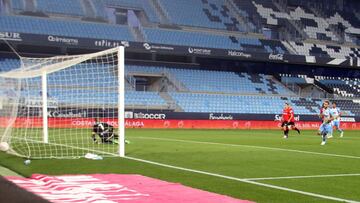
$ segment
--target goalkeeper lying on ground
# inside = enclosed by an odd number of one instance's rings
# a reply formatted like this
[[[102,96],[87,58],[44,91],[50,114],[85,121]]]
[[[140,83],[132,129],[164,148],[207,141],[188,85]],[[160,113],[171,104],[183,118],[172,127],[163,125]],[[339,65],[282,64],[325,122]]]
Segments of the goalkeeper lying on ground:
[[[107,122],[102,122],[97,118],[95,118],[95,124],[93,125],[92,134],[92,138],[95,143],[107,143],[109,144],[116,143],[117,145],[118,141],[118,135],[114,133],[114,128],[113,126],[106,123]],[[129,141],[125,140],[125,143],[127,144],[131,143]],[[97,134],[100,139],[99,141],[97,138]]]
[[[92,134],[92,138],[95,143],[113,143],[117,143],[118,135],[117,135],[113,132],[114,130],[113,126],[110,125],[104,122],[99,122],[101,121],[97,118],[95,118],[95,124],[93,125]],[[100,142],[99,141],[97,138],[97,134],[100,139]]]

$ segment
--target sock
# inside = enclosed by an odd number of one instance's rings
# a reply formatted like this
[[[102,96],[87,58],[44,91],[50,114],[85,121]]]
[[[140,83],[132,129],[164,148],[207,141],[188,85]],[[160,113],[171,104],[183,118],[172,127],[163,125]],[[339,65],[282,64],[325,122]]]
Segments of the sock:
[[[322,141],[325,142],[326,142],[327,134],[328,133],[322,133]]]
[[[294,128],[300,135],[300,130],[296,127]]]
[[[284,134],[287,138],[288,136],[289,129],[287,127],[285,131],[284,130]]]

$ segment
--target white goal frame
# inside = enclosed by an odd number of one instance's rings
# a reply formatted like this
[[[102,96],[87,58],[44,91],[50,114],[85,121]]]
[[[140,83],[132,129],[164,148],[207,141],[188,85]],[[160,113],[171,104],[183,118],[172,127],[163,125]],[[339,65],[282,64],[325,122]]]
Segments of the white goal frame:
[[[42,121],[42,126],[43,130],[42,135],[42,142],[46,144],[50,144],[49,141],[48,106],[48,84],[47,75],[55,72],[59,70],[65,69],[72,66],[85,60],[91,59],[92,57],[101,56],[102,54],[113,53],[117,52],[117,89],[118,93],[117,104],[117,123],[118,127],[117,131],[118,135],[118,155],[121,157],[125,157],[125,89],[125,49],[122,45],[118,47],[94,53],[74,56],[68,56],[73,58],[69,58],[69,60],[63,62],[59,65],[55,63],[51,64],[44,64],[44,66],[37,64],[40,68],[28,67],[24,67],[22,61],[22,57],[20,57],[21,63],[22,64],[20,68],[5,72],[0,73],[0,77],[6,78],[17,79],[24,79],[36,77],[41,77],[41,81]],[[6,135],[0,134],[0,138],[3,140]],[[10,125],[15,124],[15,121],[11,124]]]

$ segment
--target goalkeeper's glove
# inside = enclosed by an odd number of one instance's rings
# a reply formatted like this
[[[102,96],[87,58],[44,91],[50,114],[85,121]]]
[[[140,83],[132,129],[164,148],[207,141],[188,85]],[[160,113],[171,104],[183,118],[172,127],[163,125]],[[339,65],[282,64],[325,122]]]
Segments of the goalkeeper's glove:
[[[94,134],[92,134],[92,138],[94,143],[96,144],[100,144],[100,142],[96,139],[96,135]]]

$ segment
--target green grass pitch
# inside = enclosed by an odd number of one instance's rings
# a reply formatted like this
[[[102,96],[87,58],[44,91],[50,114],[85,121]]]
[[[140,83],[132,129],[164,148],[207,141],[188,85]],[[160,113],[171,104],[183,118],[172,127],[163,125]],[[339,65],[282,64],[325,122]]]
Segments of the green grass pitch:
[[[337,202],[329,199],[303,194],[308,193],[346,200],[360,201],[360,131],[346,131],[343,138],[339,138],[338,133],[334,133],[334,138],[328,140],[327,146],[320,146],[321,138],[315,135],[317,131],[303,131],[300,136],[295,132],[291,132],[289,139],[283,139],[281,130],[168,130],[126,129],[126,137],[132,143],[126,146],[126,156],[168,165],[174,167],[181,167],[182,169],[162,166],[131,159],[113,157],[98,161],[83,159],[56,159],[34,160],[27,166],[23,164],[24,159],[0,152],[0,164],[25,176],[29,176],[34,173],[40,173],[52,175],[67,174],[110,173],[117,173],[140,174],[172,182],[179,182],[185,185],[241,199],[245,199],[260,202]],[[74,137],[71,144],[78,143],[75,139],[87,142],[90,138]],[[272,186],[279,186],[286,189],[281,190],[252,183],[261,183]],[[210,173],[204,174],[187,170],[188,169]],[[251,183],[240,181],[245,179],[251,181]],[[290,188],[301,193],[290,192]],[[112,148],[108,148],[110,153],[114,152]],[[90,142],[81,147],[93,144]]]

